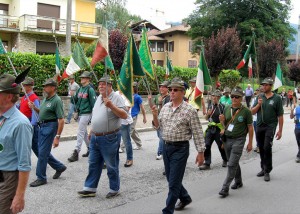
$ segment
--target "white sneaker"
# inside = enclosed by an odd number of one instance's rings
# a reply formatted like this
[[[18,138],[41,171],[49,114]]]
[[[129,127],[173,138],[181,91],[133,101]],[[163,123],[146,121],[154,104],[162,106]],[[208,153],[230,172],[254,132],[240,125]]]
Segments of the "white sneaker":
[[[136,146],[132,148],[134,149],[132,150],[140,150],[142,148],[138,146]]]
[[[162,159],[162,155],[157,155],[156,158],[156,160],[161,160]]]
[[[119,153],[123,153],[125,151],[121,148],[119,148]]]

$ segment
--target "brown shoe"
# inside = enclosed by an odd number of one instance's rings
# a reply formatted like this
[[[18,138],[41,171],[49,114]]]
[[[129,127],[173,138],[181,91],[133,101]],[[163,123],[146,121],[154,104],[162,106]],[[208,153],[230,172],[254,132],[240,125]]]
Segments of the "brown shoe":
[[[127,160],[125,164],[124,163],[124,167],[131,167],[133,164],[133,160]]]

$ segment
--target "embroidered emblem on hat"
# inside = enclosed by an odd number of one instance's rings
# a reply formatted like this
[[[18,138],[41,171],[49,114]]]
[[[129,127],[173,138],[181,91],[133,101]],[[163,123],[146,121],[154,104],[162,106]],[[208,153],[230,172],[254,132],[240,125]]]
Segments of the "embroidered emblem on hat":
[[[0,146],[0,154],[4,149],[4,147],[1,143]]]
[[[239,116],[238,119],[239,122],[243,122],[244,120],[243,116]]]

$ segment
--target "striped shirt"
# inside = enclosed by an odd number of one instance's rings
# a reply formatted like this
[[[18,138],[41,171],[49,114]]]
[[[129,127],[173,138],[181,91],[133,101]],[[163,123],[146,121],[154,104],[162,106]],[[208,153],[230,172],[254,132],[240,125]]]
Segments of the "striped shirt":
[[[173,111],[172,102],[165,104],[161,110],[158,118],[159,120],[160,128],[162,131],[162,136],[163,140],[168,141],[189,141],[193,136],[195,145],[198,152],[204,152],[205,148],[203,132],[199,117],[196,110],[189,104],[183,101],[181,105],[179,106]]]

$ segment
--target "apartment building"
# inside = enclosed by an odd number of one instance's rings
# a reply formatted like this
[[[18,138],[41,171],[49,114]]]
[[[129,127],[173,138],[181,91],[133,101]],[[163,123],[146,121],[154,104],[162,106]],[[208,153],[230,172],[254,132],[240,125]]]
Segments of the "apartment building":
[[[66,55],[65,50],[67,7],[67,0],[0,0],[0,36],[8,51],[11,51],[14,45],[16,45],[19,52],[30,52],[40,54],[50,54],[55,53],[56,44],[54,34],[57,40],[61,54]],[[95,23],[95,19],[96,13],[95,8],[96,0],[72,0],[72,15],[71,28],[72,40],[76,37],[82,42],[90,43],[99,37],[101,29],[101,25]]]
[[[184,67],[194,68],[198,66],[199,59],[199,55],[192,54],[193,42],[191,38],[187,35],[187,31],[188,31],[190,27],[186,25],[178,25],[164,30],[160,30],[152,25],[149,24],[145,26],[148,30],[147,34],[150,45],[150,51],[151,51],[154,64],[161,66],[165,66],[167,54],[168,54],[169,58],[172,62],[173,66],[177,66]],[[138,46],[141,39],[140,35],[136,35],[136,39]],[[142,21],[148,23],[147,20]],[[151,28],[147,27],[150,26]]]

